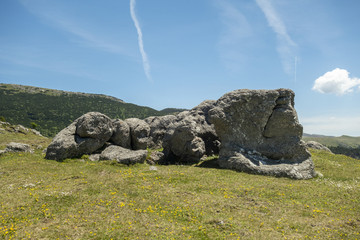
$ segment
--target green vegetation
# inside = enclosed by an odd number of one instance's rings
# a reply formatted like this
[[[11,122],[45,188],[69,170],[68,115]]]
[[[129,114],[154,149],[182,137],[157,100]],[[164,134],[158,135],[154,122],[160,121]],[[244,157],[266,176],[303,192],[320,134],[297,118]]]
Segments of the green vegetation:
[[[345,135],[338,137],[309,135],[306,135],[302,137],[304,141],[315,141],[320,143],[328,147],[336,147],[341,146],[355,148],[360,147],[360,137],[356,137],[346,136]]]
[[[356,137],[346,136],[345,135],[338,137],[322,136],[310,135],[306,135],[302,137],[304,141],[315,141],[320,143],[327,147],[334,153],[339,154],[343,154],[347,156],[349,156],[353,158],[360,159],[360,137]]]
[[[15,132],[16,126],[5,124],[0,124],[0,150],[1,150],[5,149],[6,145],[11,142],[18,142],[27,144],[32,145],[33,148],[43,148],[47,147],[50,143],[51,139],[37,135],[31,131],[27,131]]]
[[[122,119],[134,117],[142,119],[151,116],[158,116],[181,111],[176,109],[165,109],[161,112],[154,109],[124,102],[118,99],[104,95],[94,94],[75,93],[48,89],[17,85],[7,84],[0,84],[0,115],[9,122],[13,124],[21,124],[27,127],[34,127],[46,136],[53,136],[72,122],[77,118],[86,113],[92,111],[100,112],[112,118],[118,118]]]
[[[323,177],[303,181],[254,175],[216,168],[213,157],[195,166],[156,166],[156,170],[151,170],[148,164],[139,164],[130,166],[120,165],[113,161],[91,162],[86,157],[58,162],[45,159],[41,149],[32,154],[24,153],[7,153],[0,156],[0,239],[167,239],[360,239],[360,161],[341,155],[334,155],[321,151],[312,151],[313,158],[317,171],[322,173]],[[6,142],[15,141],[38,144],[45,139],[35,135],[26,135],[19,133],[6,133],[6,139],[0,134],[0,146],[5,146]]]

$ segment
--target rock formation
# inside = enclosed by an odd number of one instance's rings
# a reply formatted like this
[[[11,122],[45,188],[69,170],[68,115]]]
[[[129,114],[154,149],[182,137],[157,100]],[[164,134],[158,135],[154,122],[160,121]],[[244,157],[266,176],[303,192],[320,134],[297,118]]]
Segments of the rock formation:
[[[54,160],[62,160],[67,158],[71,158],[80,157],[85,154],[90,154],[103,147],[106,142],[110,139],[113,133],[112,127],[112,120],[103,114],[94,112],[90,112],[80,117],[67,127],[58,133],[54,138],[52,142],[48,147],[46,153],[46,158]]]
[[[226,94],[217,101],[214,108],[209,111],[210,120],[214,125],[216,132],[220,139],[221,143],[221,147],[218,162],[221,167],[259,174],[279,176],[283,176],[298,179],[306,179],[314,177],[315,173],[310,153],[306,149],[304,142],[301,141],[302,131],[302,126],[299,124],[296,112],[294,108],[294,94],[291,90],[283,89],[276,90],[237,90]]]
[[[30,145],[21,143],[9,142],[11,143],[7,144],[5,150],[0,150],[0,154],[11,152],[27,152],[32,153],[34,152]]]
[[[204,156],[219,154],[218,162],[221,167],[235,170],[267,175],[282,176],[298,179],[306,179],[316,176],[310,154],[301,140],[302,132],[302,127],[299,123],[294,106],[294,94],[291,90],[283,89],[276,90],[237,90],[226,94],[217,101],[206,100],[192,110],[182,112],[176,115],[170,115],[158,117],[150,117],[143,120],[134,118],[123,120],[116,119],[112,120],[103,114],[91,112],[84,115],[57,134],[47,149],[46,158],[50,159],[61,160],[66,158],[79,157],[84,154],[92,154],[89,159],[98,160],[107,160],[112,159],[125,164],[140,163],[145,161],[147,148],[158,149],[163,147],[163,152],[159,154],[151,154],[147,162],[167,164],[174,163],[188,163],[199,162]]]
[[[330,153],[332,153],[332,151],[328,148],[320,143],[315,141],[309,141],[307,142],[306,143],[306,147],[309,148],[320,150],[322,150],[326,151]]]

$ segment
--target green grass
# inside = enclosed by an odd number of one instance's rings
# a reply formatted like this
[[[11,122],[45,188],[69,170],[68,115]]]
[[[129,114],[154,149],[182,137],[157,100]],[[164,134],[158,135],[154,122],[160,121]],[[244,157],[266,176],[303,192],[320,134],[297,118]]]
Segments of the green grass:
[[[45,148],[50,144],[51,140],[51,139],[45,137],[39,136],[30,131],[25,131],[22,133],[17,133],[11,132],[14,130],[15,126],[12,125],[0,124],[0,128],[4,130],[0,130],[0,150],[5,149],[6,145],[10,142],[18,142],[28,144],[33,146],[33,148],[42,147],[40,148]]]
[[[157,170],[152,172],[147,164],[139,164],[130,166],[120,165],[112,161],[106,162],[92,162],[85,159],[68,159],[62,162],[46,160],[40,149],[35,154],[21,153],[6,153],[0,157],[0,239],[236,239],[360,239],[360,161],[341,155],[334,155],[319,151],[312,151],[316,169],[325,176],[303,181],[254,175],[227,170],[212,168],[216,165],[203,162],[197,166],[156,166]]]

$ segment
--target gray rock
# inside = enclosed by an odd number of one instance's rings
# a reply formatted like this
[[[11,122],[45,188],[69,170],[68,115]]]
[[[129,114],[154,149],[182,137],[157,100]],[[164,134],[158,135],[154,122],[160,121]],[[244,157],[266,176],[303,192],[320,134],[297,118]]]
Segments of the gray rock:
[[[170,148],[172,153],[177,157],[176,162],[187,163],[195,162],[199,162],[202,157],[205,153],[205,144],[203,140],[199,137],[197,137],[195,131],[189,126],[185,125],[181,125],[177,127],[172,136],[170,142]]]
[[[113,145],[112,145],[108,147],[100,154],[99,160],[116,160],[118,163],[127,164],[143,163],[146,159],[147,154],[147,150],[130,150],[119,146]]]
[[[76,127],[76,123],[75,122],[70,125],[64,129],[59,132],[53,139],[49,146],[48,146],[46,150],[46,154],[45,158],[47,159],[56,160],[62,160],[68,158],[76,157],[80,157],[83,153],[79,152],[78,149],[77,143],[75,140]]]
[[[328,148],[320,143],[315,141],[309,141],[307,142],[306,143],[306,147],[309,148],[320,150],[322,150],[326,151],[330,153],[332,153],[332,151]]]
[[[62,160],[67,158],[71,158],[80,157],[85,154],[90,154],[101,148],[110,138],[112,135],[112,126],[111,119],[104,115],[100,113],[90,112],[80,117],[67,127],[58,133],[48,147],[46,151],[46,159],[58,160]]]
[[[30,145],[21,143],[10,142],[6,147],[3,153],[10,152],[26,152],[33,153],[33,149],[31,149]]]
[[[130,128],[128,124],[125,121],[118,119],[115,120],[114,119],[112,123],[113,127],[113,134],[111,138],[110,137],[110,141],[116,145],[126,148],[130,149],[131,147],[131,143]]]
[[[165,115],[167,116],[154,117],[150,117],[143,120],[150,126],[149,141],[149,147],[157,149],[161,148],[165,139],[167,135],[172,133],[174,131],[176,122],[177,122],[177,117],[173,115]]]
[[[188,163],[199,162],[204,155],[208,155],[217,154],[219,151],[219,139],[216,134],[214,127],[209,121],[208,111],[214,107],[215,101],[206,100],[191,110],[182,112],[177,115],[175,120],[172,125],[172,128],[169,130],[164,138],[163,146],[164,146],[165,159],[169,162],[182,163]]]
[[[105,115],[97,112],[90,112],[83,115],[76,120],[76,133],[79,137],[84,138],[88,138],[97,139],[100,141],[104,142],[108,141],[111,137],[113,133],[112,127],[113,128],[111,119]]]
[[[209,110],[209,115],[210,121],[214,124],[216,132],[220,139],[221,143],[219,158],[219,163],[220,167],[259,174],[278,176],[284,176],[297,179],[306,179],[316,176],[310,154],[306,149],[304,142],[301,141],[302,131],[302,127],[299,123],[296,112],[294,108],[294,93],[290,90],[285,89],[271,90],[251,90],[241,89],[226,94],[217,101],[215,107]]]
[[[126,119],[125,121],[129,126],[130,127],[131,139],[132,149],[137,150],[141,149],[145,149],[153,144],[151,144],[150,133],[150,126],[143,120],[135,118],[129,118],[131,119]]]

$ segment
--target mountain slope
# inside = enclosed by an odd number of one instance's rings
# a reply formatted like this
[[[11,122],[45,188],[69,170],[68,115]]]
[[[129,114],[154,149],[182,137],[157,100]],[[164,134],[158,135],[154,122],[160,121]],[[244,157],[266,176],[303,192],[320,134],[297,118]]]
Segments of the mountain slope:
[[[337,147],[339,146],[357,148],[355,147],[360,147],[360,137],[356,137],[348,136],[344,135],[339,137],[328,136],[320,135],[306,134],[306,132],[303,136],[303,140],[308,141],[316,141],[324,145],[332,147]]]
[[[304,134],[303,136],[303,140],[306,141],[315,141],[320,143],[328,147],[333,153],[346,155],[351,157],[353,158],[360,159],[360,137],[345,136],[345,135],[338,137],[320,135]]]
[[[33,127],[40,131],[44,136],[53,136],[59,131],[68,125],[77,118],[86,113],[92,111],[100,112],[107,115],[111,118],[118,118],[122,119],[134,117],[139,118],[145,118],[149,116],[158,116],[181,111],[176,109],[165,109],[162,111],[158,111],[149,107],[145,107],[125,102],[119,99],[105,95],[95,94],[78,93],[20,85],[8,84],[0,84],[0,116],[12,124],[21,124],[27,127]]]

